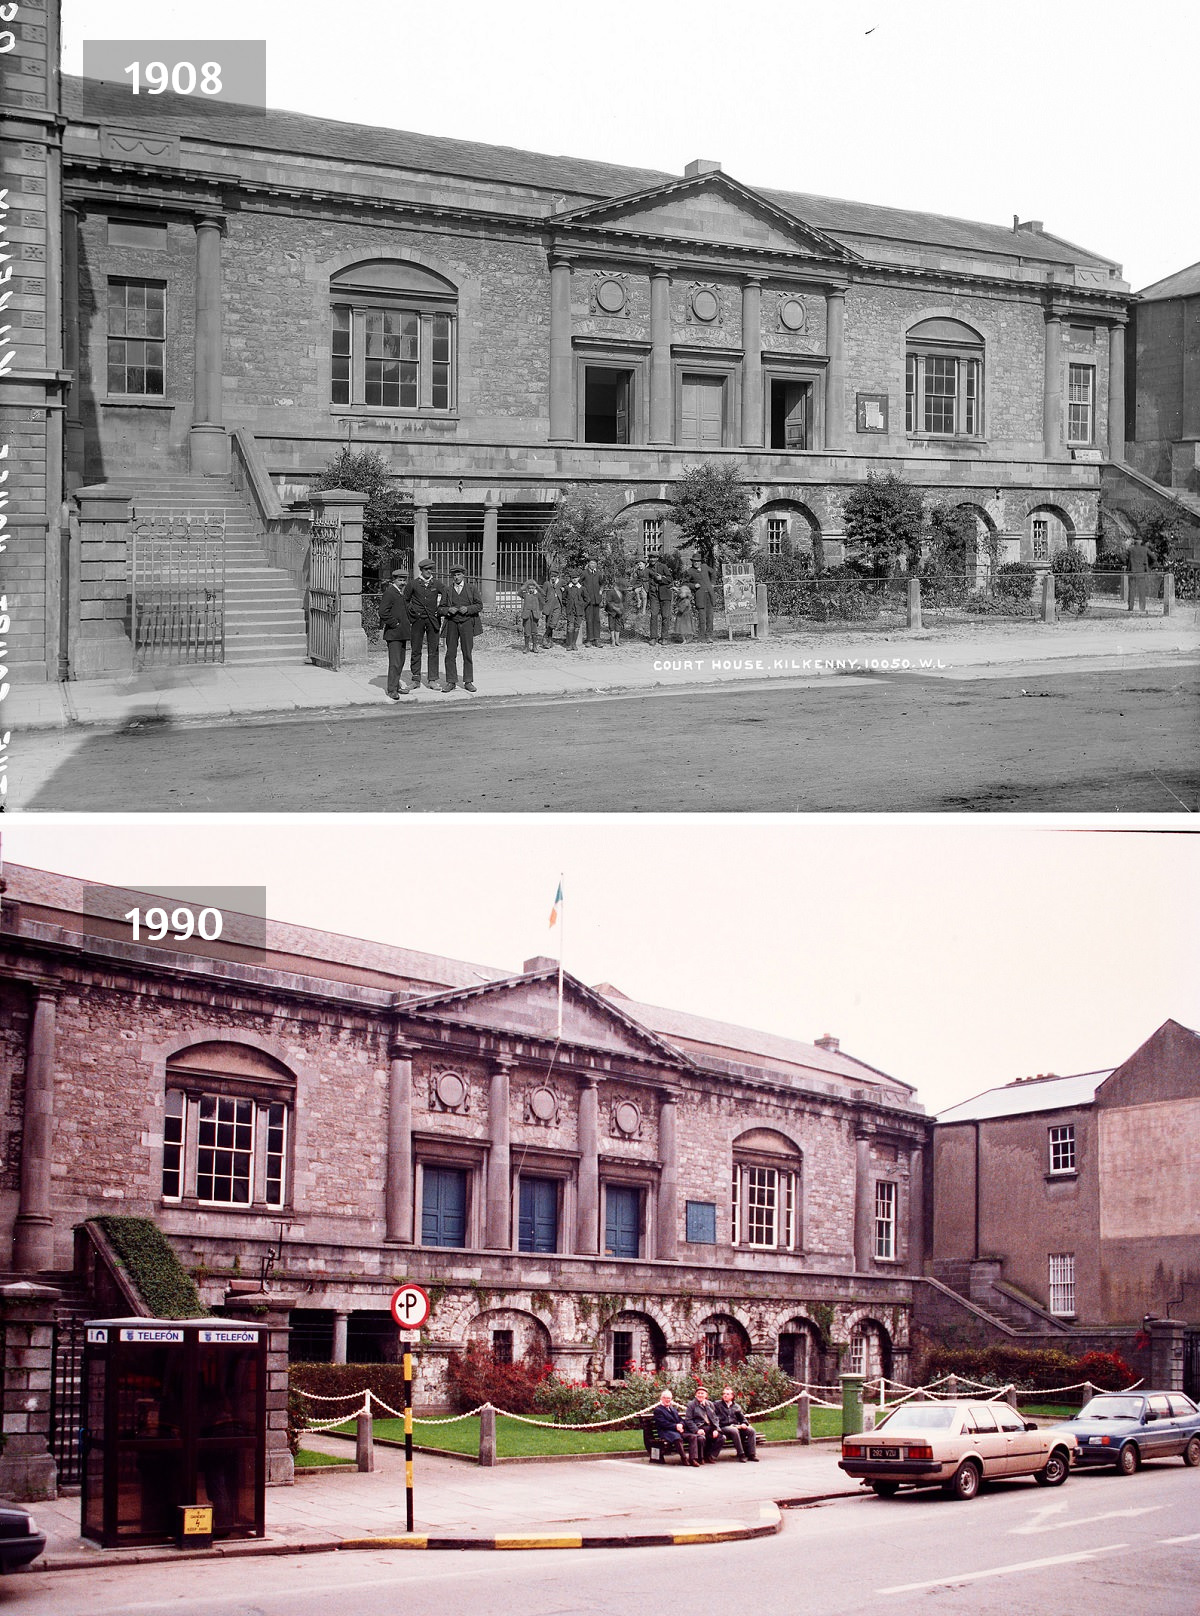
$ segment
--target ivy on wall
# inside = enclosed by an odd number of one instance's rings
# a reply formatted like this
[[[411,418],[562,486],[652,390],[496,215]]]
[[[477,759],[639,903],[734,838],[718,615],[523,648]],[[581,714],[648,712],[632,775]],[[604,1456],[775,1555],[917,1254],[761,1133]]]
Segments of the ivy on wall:
[[[103,1233],[153,1317],[173,1319],[196,1317],[207,1314],[193,1279],[184,1268],[164,1235],[150,1219],[131,1216],[104,1215],[93,1220]]]

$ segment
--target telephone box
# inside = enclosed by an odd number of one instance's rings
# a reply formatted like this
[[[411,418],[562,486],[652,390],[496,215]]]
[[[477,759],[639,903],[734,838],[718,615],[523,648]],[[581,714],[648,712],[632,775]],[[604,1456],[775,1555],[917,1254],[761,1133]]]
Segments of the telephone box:
[[[214,1538],[263,1536],[265,1529],[266,1330],[211,1317],[186,1321],[133,1318],[88,1321],[84,1358],[82,1535],[104,1547],[169,1543],[208,1521]]]

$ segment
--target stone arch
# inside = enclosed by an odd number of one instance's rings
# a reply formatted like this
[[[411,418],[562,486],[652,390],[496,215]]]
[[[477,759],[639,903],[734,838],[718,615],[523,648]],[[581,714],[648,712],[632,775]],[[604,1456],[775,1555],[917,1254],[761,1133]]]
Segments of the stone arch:
[[[602,1343],[604,1356],[603,1375],[606,1380],[623,1380],[633,1367],[652,1373],[661,1368],[666,1358],[667,1348],[665,1333],[656,1320],[647,1313],[634,1309],[622,1309],[604,1331]]]
[[[708,1373],[715,1366],[726,1364],[735,1365],[745,1360],[751,1353],[751,1337],[745,1325],[730,1313],[716,1311],[702,1319],[696,1328],[691,1348],[693,1364],[698,1373]]]
[[[890,1333],[882,1322],[868,1313],[862,1312],[851,1316],[849,1323],[847,1342],[843,1358],[843,1371],[853,1373],[861,1373],[869,1380],[876,1380],[882,1376],[891,1378],[893,1370],[893,1345]]]
[[[497,1307],[482,1311],[469,1320],[466,1327],[464,1344],[475,1343],[496,1352],[500,1348],[503,1361],[547,1363],[552,1359],[551,1338],[548,1328],[532,1313],[516,1308]]]
[[[796,1381],[813,1385],[827,1385],[826,1362],[826,1351],[821,1331],[813,1320],[799,1314],[793,1314],[782,1322],[778,1332],[776,1357],[779,1367]]]
[[[1037,567],[1051,564],[1054,556],[1074,543],[1076,532],[1075,524],[1069,512],[1061,505],[1049,502],[1032,503],[1025,520],[1021,559],[1030,561]]]
[[[669,556],[680,540],[680,532],[670,515],[670,501],[664,497],[645,497],[632,500],[618,509],[614,516],[623,526],[627,552],[633,561],[652,559],[655,555]],[[647,533],[645,523],[662,523],[658,550],[647,551],[646,544],[654,536]]]
[[[806,503],[792,497],[780,496],[764,499],[752,514],[751,525],[757,547],[763,554],[769,554],[770,526],[771,519],[783,519],[788,523],[786,537],[793,552],[814,556],[818,553],[821,537],[821,525],[816,515]]]

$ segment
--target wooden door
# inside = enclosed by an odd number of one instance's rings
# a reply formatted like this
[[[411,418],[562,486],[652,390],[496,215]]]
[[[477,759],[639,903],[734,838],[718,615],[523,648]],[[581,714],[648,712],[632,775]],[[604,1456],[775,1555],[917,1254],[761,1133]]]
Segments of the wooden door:
[[[723,440],[723,418],[724,382],[721,377],[705,376],[684,376],[682,383],[682,395],[681,442],[683,446],[699,448],[720,448]]]

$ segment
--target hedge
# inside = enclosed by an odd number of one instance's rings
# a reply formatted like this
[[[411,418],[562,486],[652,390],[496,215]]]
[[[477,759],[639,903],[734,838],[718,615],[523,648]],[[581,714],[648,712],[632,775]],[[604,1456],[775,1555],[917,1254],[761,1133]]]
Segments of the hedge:
[[[131,1216],[104,1215],[94,1219],[153,1316],[167,1319],[194,1318],[208,1314],[193,1280],[184,1268],[164,1235],[150,1219]]]
[[[1136,1379],[1134,1371],[1117,1353],[1092,1352],[1076,1355],[1061,1349],[1029,1349],[1000,1345],[981,1348],[959,1347],[934,1347],[923,1356],[920,1367],[920,1383],[924,1384],[950,1374],[993,1385],[1014,1385],[1020,1390],[1036,1390],[1078,1385],[1085,1380],[1104,1390],[1122,1390]]]
[[[302,1395],[309,1392],[325,1397],[346,1394],[348,1400],[368,1389],[376,1397],[393,1409],[402,1411],[404,1394],[403,1365],[393,1363],[339,1364],[319,1362],[295,1362],[290,1365],[290,1385],[292,1390]],[[309,1403],[309,1417],[314,1419],[333,1418],[340,1412],[340,1406]]]

